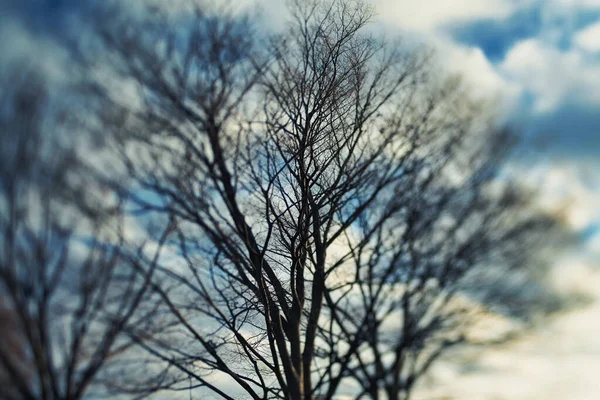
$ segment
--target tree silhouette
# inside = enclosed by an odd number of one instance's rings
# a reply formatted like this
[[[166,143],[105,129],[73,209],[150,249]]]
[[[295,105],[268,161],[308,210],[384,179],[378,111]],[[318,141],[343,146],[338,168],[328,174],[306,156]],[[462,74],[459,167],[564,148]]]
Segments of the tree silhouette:
[[[416,381],[446,349],[462,341],[469,309],[478,299],[463,283],[480,272],[526,268],[536,253],[539,233],[552,229],[554,222],[531,207],[527,194],[499,174],[513,142],[509,130],[496,125],[484,106],[471,97],[458,79],[445,77],[432,66],[430,53],[386,42],[368,30],[374,10],[360,1],[292,1],[287,30],[270,36],[257,31],[252,19],[199,7],[180,21],[157,9],[132,17],[115,11],[97,25],[101,45],[87,60],[90,71],[100,66],[101,78],[84,86],[101,100],[97,119],[101,132],[109,138],[125,176],[102,181],[124,197],[123,204],[135,206],[135,218],[150,225],[143,235],[169,253],[167,258],[129,251],[125,241],[90,252],[90,261],[104,278],[95,278],[77,293],[106,329],[81,374],[72,372],[80,359],[78,348],[72,348],[66,383],[68,397],[77,399],[112,354],[112,346],[144,349],[145,359],[126,359],[131,367],[102,374],[110,390],[144,396],[160,391],[205,390],[223,398],[288,399],[334,398],[349,383],[359,387],[356,397],[408,399]],[[32,342],[40,382],[55,382],[43,354],[37,355]],[[82,313],[75,314],[70,343],[80,343],[78,332],[84,332]],[[115,285],[110,278],[122,261],[129,272]],[[31,310],[23,301],[36,298],[16,294],[14,310]],[[63,386],[41,386],[43,393],[62,390]],[[121,295],[105,295],[107,287]]]

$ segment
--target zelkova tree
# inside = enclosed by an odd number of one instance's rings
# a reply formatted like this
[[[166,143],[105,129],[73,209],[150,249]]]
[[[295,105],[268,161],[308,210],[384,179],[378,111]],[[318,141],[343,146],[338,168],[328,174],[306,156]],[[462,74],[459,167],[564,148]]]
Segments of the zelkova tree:
[[[2,98],[0,108],[0,398],[5,399],[22,399],[71,400],[80,399],[90,392],[100,393],[102,389],[97,385],[113,360],[132,346],[131,338],[122,335],[129,322],[139,327],[148,326],[148,320],[156,317],[149,285],[163,242],[154,243],[151,249],[129,246],[125,241],[125,227],[117,196],[97,196],[102,193],[77,152],[63,140],[74,141],[72,121],[50,97],[42,75],[18,63],[2,69]]]
[[[99,30],[115,84],[106,89],[102,126],[113,131],[128,178],[120,184],[130,190],[130,198],[150,215],[161,215],[171,221],[173,233],[167,240],[169,260],[156,266],[151,285],[172,328],[151,336],[132,325],[127,334],[163,367],[152,380],[133,376],[120,383],[120,390],[135,393],[203,388],[222,398],[291,399],[331,398],[350,383],[361,387],[356,396],[407,398],[415,382],[444,350],[461,339],[464,306],[477,301],[461,283],[478,270],[500,266],[522,267],[534,250],[535,234],[552,223],[532,210],[519,191],[496,175],[508,151],[510,135],[491,121],[457,80],[440,78],[427,53],[389,44],[368,31],[373,10],[361,2],[297,2],[290,6],[291,19],[284,33],[261,39],[249,19],[199,8],[175,21],[173,15],[154,12],[135,20],[114,18]],[[114,87],[137,89],[126,101],[115,95]]]

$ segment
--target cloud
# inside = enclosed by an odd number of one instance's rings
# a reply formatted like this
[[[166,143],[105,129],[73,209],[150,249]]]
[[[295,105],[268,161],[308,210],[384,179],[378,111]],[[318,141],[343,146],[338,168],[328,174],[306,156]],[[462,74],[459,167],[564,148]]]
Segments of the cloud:
[[[436,395],[446,395],[450,399],[479,400],[484,399],[505,400],[532,400],[561,399],[588,400],[594,398],[600,388],[596,375],[600,367],[600,302],[596,301],[587,306],[573,311],[556,319],[552,323],[543,325],[514,342],[482,352],[475,349],[448,357],[445,362],[435,366],[432,374],[435,384],[434,389],[423,389],[423,399]],[[575,279],[571,284],[577,284],[593,292],[599,299],[600,274],[591,272],[589,265],[570,264],[561,266],[570,272],[564,278]],[[462,363],[461,369],[456,366],[456,359]]]
[[[565,223],[571,230],[585,234],[585,231],[600,223],[600,210],[597,206],[600,202],[600,192],[592,185],[584,180],[582,176],[584,170],[595,167],[595,163],[591,162],[578,164],[570,161],[565,161],[542,164],[535,166],[523,166],[513,165],[510,173],[515,176],[520,176],[523,182],[528,185],[539,189],[540,193],[538,204],[544,211],[554,215]]]
[[[522,89],[516,84],[505,79],[488,59],[480,48],[460,45],[449,42],[445,39],[438,38],[430,41],[436,51],[437,61],[443,70],[449,73],[460,75],[473,96],[477,98],[496,101],[497,114],[505,114],[510,112],[515,105]]]
[[[600,22],[593,24],[584,29],[579,31],[574,37],[574,41],[576,45],[585,50],[591,52],[596,52],[600,51]]]
[[[538,39],[529,39],[517,43],[508,53],[505,59],[499,67],[508,78],[532,95],[534,99],[533,111],[539,113],[548,113],[554,111],[561,105],[566,103],[591,105],[600,105],[600,94],[596,89],[600,83],[600,64],[586,58],[584,54],[576,49],[563,51]]]
[[[481,19],[493,21],[501,20],[512,14],[516,8],[514,2],[509,0],[494,0],[483,2],[476,0],[461,0],[451,3],[444,0],[424,0],[417,6],[409,2],[385,0],[373,0],[377,13],[376,22],[385,24],[389,33],[401,33],[413,43],[422,43],[435,49],[437,61],[446,72],[460,74],[475,97],[497,100],[498,106],[508,114],[511,104],[515,105],[521,89],[516,85],[506,80],[488,58],[483,50],[478,46],[457,42],[451,35],[443,33],[448,24],[464,24]]]
[[[569,159],[573,163],[579,163],[581,157],[594,157],[600,147],[600,93],[597,89],[600,85],[600,59],[578,45],[564,49],[540,37],[520,41],[511,48],[503,61],[493,66],[505,80],[519,89],[521,97],[515,108],[525,123],[526,130],[542,139],[548,146],[548,151],[562,160]]]
[[[450,22],[466,21],[485,18],[502,18],[510,14],[515,8],[515,2],[508,0],[490,0],[486,1],[474,0],[458,0],[451,2],[444,0],[421,0],[418,5],[413,2],[388,0],[375,0],[374,4],[379,12],[378,18],[386,22],[401,26],[404,29],[425,32],[430,32],[444,24]]]

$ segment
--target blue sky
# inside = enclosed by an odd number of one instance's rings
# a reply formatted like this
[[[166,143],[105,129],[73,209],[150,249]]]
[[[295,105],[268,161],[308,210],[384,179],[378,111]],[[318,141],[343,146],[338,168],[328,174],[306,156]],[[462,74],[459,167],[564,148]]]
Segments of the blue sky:
[[[529,399],[565,399],[583,400],[596,398],[600,388],[588,374],[591,367],[600,369],[600,362],[581,358],[588,351],[600,361],[600,275],[596,270],[600,260],[600,173],[600,121],[600,0],[371,0],[377,11],[376,23],[391,34],[400,34],[435,47],[440,64],[451,71],[462,73],[466,81],[478,95],[498,99],[498,112],[504,118],[520,125],[524,133],[536,136],[534,142],[544,148],[531,150],[532,158],[512,165],[512,172],[540,190],[540,206],[560,216],[584,240],[579,249],[557,261],[556,286],[561,290],[580,289],[598,300],[589,309],[576,311],[543,328],[550,331],[533,332],[525,341],[482,357],[491,373],[456,377],[456,372],[445,375],[462,384],[459,398],[470,399]],[[24,58],[57,80],[68,74],[68,58],[61,47],[61,39],[67,30],[80,29],[74,18],[86,2],[75,0],[0,0],[0,71],[10,60]],[[262,8],[265,21],[282,21],[281,0],[243,0],[245,4]],[[531,376],[521,369],[506,370],[519,363],[524,365],[543,366],[544,374]],[[560,388],[577,386],[578,392],[565,397]],[[467,396],[483,386],[492,388],[474,397]],[[157,2],[174,7],[183,4],[184,0]],[[551,364],[570,364],[569,374],[559,367],[552,369]],[[565,343],[565,353],[555,353],[555,347]],[[535,388],[525,382],[528,378],[537,381]],[[579,340],[580,346],[568,347],[573,340]],[[513,387],[509,397],[504,390],[507,386]],[[529,385],[527,390],[518,391],[523,386]]]

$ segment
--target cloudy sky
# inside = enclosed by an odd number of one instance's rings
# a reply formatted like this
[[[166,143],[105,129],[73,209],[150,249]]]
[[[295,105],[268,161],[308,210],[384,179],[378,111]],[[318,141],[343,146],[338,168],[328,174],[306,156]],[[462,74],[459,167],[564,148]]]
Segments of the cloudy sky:
[[[600,391],[600,283],[596,270],[600,249],[600,139],[600,0],[434,0],[406,1],[376,0],[379,20],[390,29],[417,36],[436,47],[441,60],[449,68],[462,72],[475,89],[501,98],[504,116],[519,124],[539,150],[532,151],[532,163],[515,167],[523,177],[541,189],[544,206],[564,209],[563,215],[569,226],[583,239],[580,247],[556,262],[554,279],[559,290],[578,291],[588,294],[595,301],[543,323],[530,333],[514,342],[491,350],[474,350],[466,356],[470,361],[458,368],[451,363],[440,365],[434,373],[439,385],[425,395],[451,395],[459,399],[488,400],[595,399]]]
[[[397,29],[418,36],[435,47],[443,63],[449,68],[462,72],[475,89],[502,99],[505,115],[520,125],[526,134],[535,135],[531,142],[539,146],[540,151],[532,162],[536,167],[527,166],[527,178],[534,180],[545,189],[548,203],[559,200],[571,203],[571,208],[566,216],[573,228],[581,231],[592,247],[600,242],[595,236],[595,228],[600,216],[596,206],[600,189],[600,178],[595,173],[600,152],[600,90],[600,0],[490,0],[486,1],[472,0],[422,0],[418,2],[375,0],[380,20],[392,29]]]
[[[450,70],[462,73],[473,90],[486,96],[497,98],[499,111],[508,120],[518,124],[533,145],[528,162],[513,166],[515,172],[540,189],[543,205],[554,210],[563,209],[561,214],[569,226],[583,240],[579,247],[556,261],[554,278],[558,290],[584,292],[596,301],[557,316],[516,341],[490,350],[478,350],[464,356],[471,360],[460,368],[448,363],[433,371],[439,385],[433,394],[447,394],[466,400],[517,400],[558,399],[589,400],[597,398],[600,387],[600,280],[595,267],[600,264],[600,173],[600,58],[600,0],[371,0],[377,10],[376,24],[389,32],[401,34],[434,47],[443,66]],[[0,0],[0,67],[10,59],[33,56],[47,73],[61,76],[68,72],[58,38],[70,25],[82,2],[74,0]],[[279,0],[256,0],[268,21],[280,21],[283,10]]]

